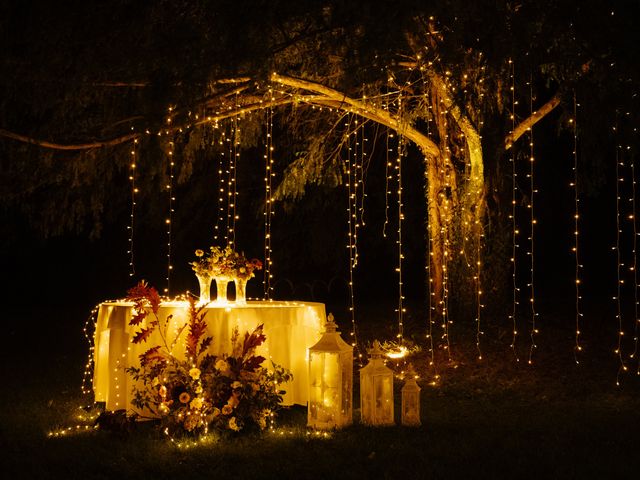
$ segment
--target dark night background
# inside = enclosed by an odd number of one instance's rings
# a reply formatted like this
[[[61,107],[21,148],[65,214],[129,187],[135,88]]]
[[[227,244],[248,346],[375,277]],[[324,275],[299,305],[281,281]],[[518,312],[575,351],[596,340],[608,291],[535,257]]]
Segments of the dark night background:
[[[636,478],[638,425],[636,358],[620,389],[613,387],[619,360],[613,355],[619,327],[616,315],[617,271],[620,278],[624,355],[634,347],[634,224],[632,220],[632,167],[638,147],[639,1],[490,1],[257,1],[117,0],[96,2],[0,0],[0,265],[6,350],[0,354],[1,377],[0,449],[17,458],[25,478],[105,478],[154,475],[164,479],[194,461],[193,477],[224,476],[240,463],[238,477],[270,476],[277,461],[280,477],[311,478],[316,464],[326,479],[333,460],[346,469],[345,478],[405,477],[430,471],[436,477],[472,477],[488,457],[487,477],[499,478],[523,473],[536,478]],[[483,342],[491,362],[476,363],[474,310],[452,293],[454,361],[447,363],[440,344],[443,386],[423,389],[428,430],[352,430],[325,443],[289,441],[256,449],[252,439],[231,446],[218,458],[169,452],[137,437],[97,437],[88,442],[45,444],[41,434],[76,398],[88,347],[81,329],[91,309],[103,300],[121,298],[141,278],[162,291],[166,285],[166,136],[141,135],[134,237],[135,275],[130,276],[128,238],[131,191],[128,171],[130,143],[78,151],[48,149],[11,138],[11,133],[62,144],[88,143],[163,127],[168,105],[178,105],[181,115],[219,93],[209,81],[248,75],[264,86],[272,70],[312,79],[359,97],[366,86],[384,93],[388,88],[385,68],[414,57],[406,36],[418,16],[434,14],[445,37],[436,55],[458,75],[478,67],[468,62],[475,50],[482,51],[490,99],[457,99],[481,111],[486,123],[482,134],[491,209],[485,220]],[[350,330],[347,234],[347,193],[344,186],[322,181],[307,183],[304,197],[277,203],[273,227],[275,298],[325,302],[344,332]],[[510,361],[512,283],[507,254],[510,250],[511,153],[504,150],[503,138],[509,127],[508,58],[515,58],[517,119],[527,118],[531,90],[537,108],[558,93],[561,105],[535,125],[535,283],[540,353],[537,370]],[[366,175],[365,226],[358,231],[360,260],[355,273],[356,320],[366,340],[395,338],[398,294],[395,195],[390,195],[388,237],[382,237],[385,208],[385,130],[370,123],[364,130],[370,146],[376,144]],[[210,246],[217,214],[217,151],[211,148],[213,134],[203,128],[176,135],[171,296],[199,288],[190,266],[195,249]],[[421,343],[426,329],[425,223],[426,219],[423,155],[411,144],[403,162],[403,268],[408,337]],[[237,167],[239,217],[235,244],[250,257],[264,258],[264,113],[257,111],[239,121],[246,133]],[[287,107],[274,111],[275,184],[338,117]],[[516,220],[521,232],[516,262],[522,350],[529,350],[529,294],[528,139],[525,134],[513,148],[518,171]],[[583,370],[574,368],[575,303],[574,210],[572,109],[574,92],[577,100],[580,286],[585,351]],[[248,297],[262,297],[262,274],[248,284]],[[619,190],[620,266],[616,254],[616,186]],[[32,466],[27,458],[34,445],[42,449]],[[68,466],[76,460],[84,462],[76,473]],[[117,450],[116,461],[98,459]]]

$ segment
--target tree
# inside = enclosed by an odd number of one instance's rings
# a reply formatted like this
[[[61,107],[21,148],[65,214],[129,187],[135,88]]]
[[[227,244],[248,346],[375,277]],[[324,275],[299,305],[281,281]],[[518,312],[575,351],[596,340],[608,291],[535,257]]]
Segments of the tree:
[[[538,122],[572,99],[574,90],[585,98],[606,84],[611,90],[594,104],[616,108],[626,83],[638,81],[633,61],[638,42],[628,44],[638,6],[628,1],[609,8],[597,2],[464,2],[452,0],[425,4],[407,1],[357,5],[342,1],[233,3],[179,2],[147,6],[122,1],[114,17],[128,22],[120,31],[86,7],[71,17],[44,9],[38,13],[62,18],[68,26],[64,32],[49,26],[49,32],[72,48],[73,56],[59,53],[46,60],[51,51],[44,42],[21,39],[40,63],[41,72],[17,60],[23,44],[17,41],[2,67],[8,78],[1,121],[5,155],[44,156],[26,162],[49,162],[41,177],[28,182],[49,184],[52,171],[81,168],[87,186],[107,171],[126,168],[129,141],[159,136],[161,141],[181,144],[194,162],[203,143],[200,127],[266,109],[282,109],[291,118],[305,118],[307,149],[291,166],[278,192],[281,197],[300,195],[305,184],[340,179],[342,146],[353,127],[321,127],[317,119],[334,109],[386,127],[417,147],[424,166],[429,231],[425,233],[430,251],[435,303],[445,318],[449,287],[475,292],[457,272],[480,262],[487,233],[503,271],[495,278],[504,280],[509,266],[506,236],[510,235],[511,187],[508,171],[509,149]],[[47,99],[40,92],[47,76],[71,70],[70,83],[47,85]],[[73,55],[86,60],[95,51],[111,60],[106,68],[95,62],[75,63]],[[96,219],[104,212],[103,192],[91,191]],[[15,181],[4,186],[8,198],[21,202],[25,194],[15,192]],[[68,229],[88,214],[76,211],[64,225]],[[16,94],[26,75],[31,97]],[[4,167],[10,176],[25,176],[20,167]],[[525,99],[532,101],[531,111],[513,108]],[[131,41],[145,47],[128,55]],[[67,39],[62,38],[80,24],[84,27]],[[141,30],[134,19],[149,18]],[[66,198],[70,211],[75,211],[73,199]],[[113,156],[115,161],[105,164],[100,158]],[[22,101],[29,107],[18,113]],[[309,111],[310,105],[326,108]],[[559,121],[572,114],[569,108]],[[23,13],[11,12],[25,21]],[[40,147],[27,149],[19,143]],[[75,132],[84,129],[85,139]]]

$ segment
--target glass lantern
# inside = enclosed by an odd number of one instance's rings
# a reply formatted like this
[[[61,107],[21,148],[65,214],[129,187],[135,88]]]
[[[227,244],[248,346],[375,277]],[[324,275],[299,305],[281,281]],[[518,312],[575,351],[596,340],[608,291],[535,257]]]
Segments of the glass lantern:
[[[333,315],[329,314],[325,327],[325,332],[317,343],[309,348],[309,383],[308,426],[319,429],[329,429],[342,427],[352,423],[352,395],[353,373],[353,347],[342,340],[335,324]]]
[[[420,414],[420,392],[421,388],[418,385],[416,379],[416,374],[412,366],[410,364],[407,374],[405,383],[402,389],[402,404],[401,424],[407,426],[417,426],[421,425]]]
[[[384,354],[380,347],[379,341],[375,340],[373,344],[373,348],[369,350],[370,360],[368,364],[360,370],[360,393],[361,415],[362,423],[370,425],[394,425],[393,381],[393,371],[384,365]]]

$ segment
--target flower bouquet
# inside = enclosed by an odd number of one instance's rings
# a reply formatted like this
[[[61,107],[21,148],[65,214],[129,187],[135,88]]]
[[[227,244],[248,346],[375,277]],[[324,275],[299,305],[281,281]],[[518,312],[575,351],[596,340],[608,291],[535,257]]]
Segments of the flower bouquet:
[[[255,276],[255,271],[262,269],[262,262],[256,258],[249,260],[241,253],[235,252],[229,245],[223,249],[213,245],[207,253],[200,249],[194,251],[198,260],[190,263],[199,280],[201,296],[200,303],[208,303],[210,299],[209,292],[211,280],[215,280],[217,289],[217,302],[226,302],[226,293],[228,282],[233,281],[236,286],[236,303],[246,303],[246,283]]]
[[[266,340],[262,325],[242,336],[235,330],[232,337],[231,353],[218,356],[207,353],[213,337],[207,335],[206,311],[191,300],[189,306],[189,320],[178,329],[173,338],[169,338],[168,324],[169,318],[163,321],[158,318],[159,297],[154,289],[142,282],[128,292],[128,300],[134,301],[134,314],[129,325],[139,328],[131,341],[137,344],[146,342],[154,331],[159,334],[160,342],[146,350],[140,357],[140,367],[127,367],[127,372],[135,381],[132,404],[140,411],[134,413],[139,417],[145,415],[161,419],[164,432],[171,436],[197,436],[205,434],[212,428],[221,431],[244,431],[250,429],[264,430],[280,404],[284,393],[278,386],[292,379],[292,375],[286,370],[274,364],[271,371],[262,366],[265,358],[256,354],[256,349]],[[186,360],[180,360],[174,353],[175,346],[185,334]]]

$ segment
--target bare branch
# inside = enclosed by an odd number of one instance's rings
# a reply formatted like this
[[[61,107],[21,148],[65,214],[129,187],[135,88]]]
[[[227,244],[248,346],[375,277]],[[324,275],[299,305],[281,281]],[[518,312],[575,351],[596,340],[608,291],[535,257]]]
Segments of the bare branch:
[[[518,125],[515,128],[504,140],[506,150],[510,149],[515,142],[527,131],[534,125],[557,107],[560,103],[560,94],[556,93],[552,98],[539,109],[535,111]]]
[[[119,81],[106,81],[102,82],[95,82],[90,85],[100,87],[127,88],[142,88],[150,86],[153,83],[146,81],[133,81],[129,82]],[[213,81],[212,84],[233,84],[249,82],[252,78],[250,77],[241,77],[237,78],[220,79]],[[181,82],[173,85],[176,86],[181,86]]]
[[[98,141],[88,143],[76,144],[63,144],[37,139],[5,130],[0,128],[0,135],[11,139],[38,146],[57,150],[74,151],[113,146],[129,141],[139,136],[139,133],[132,133],[108,140]]]

